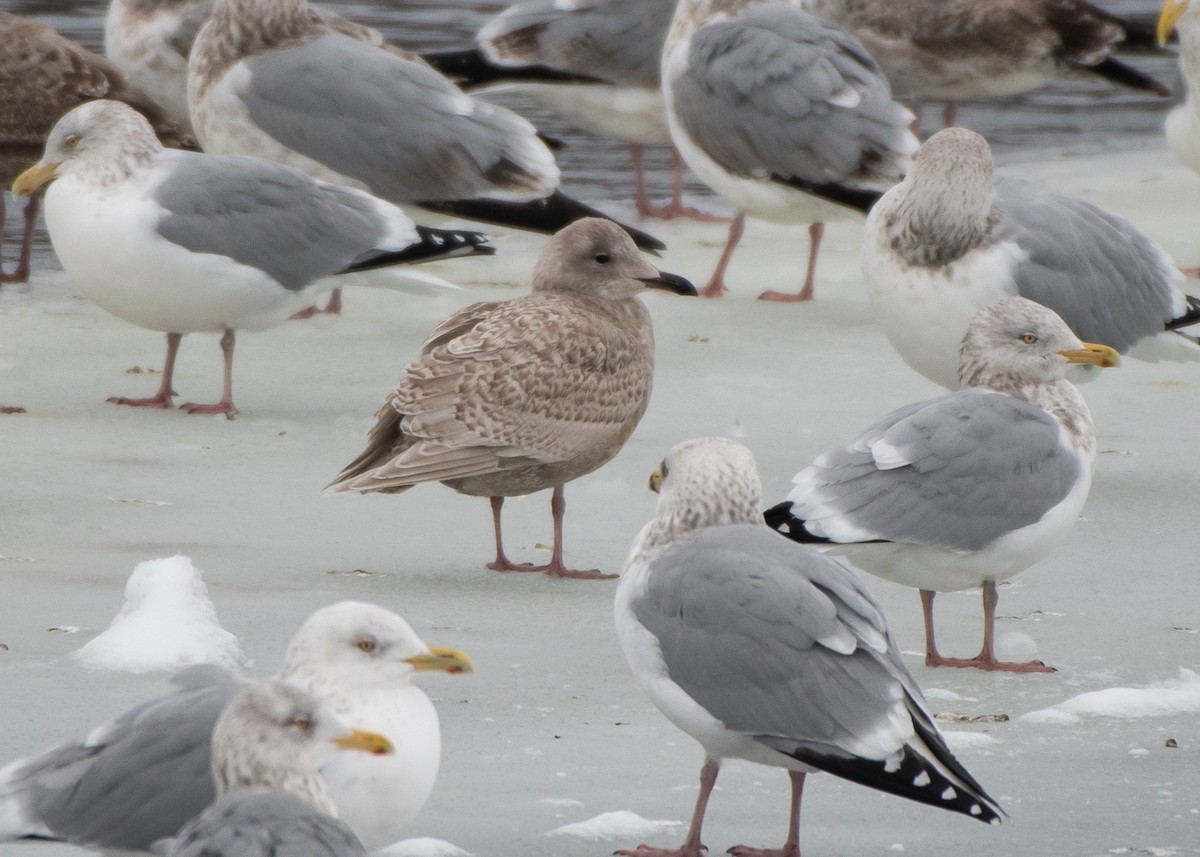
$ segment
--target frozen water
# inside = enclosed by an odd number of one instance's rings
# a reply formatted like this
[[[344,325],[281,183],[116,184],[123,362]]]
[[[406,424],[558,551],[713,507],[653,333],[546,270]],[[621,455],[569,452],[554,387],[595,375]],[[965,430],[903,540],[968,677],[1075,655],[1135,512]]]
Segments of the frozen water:
[[[606,812],[584,821],[564,825],[548,831],[547,835],[569,835],[592,841],[638,840],[665,832],[672,833],[679,831],[683,823],[679,821],[659,820],[652,820],[644,818],[631,810]]]
[[[1161,681],[1142,687],[1115,687],[1080,694],[1050,708],[1033,711],[1023,715],[1022,720],[1037,723],[1075,724],[1085,717],[1103,717],[1129,719],[1193,714],[1200,713],[1200,675],[1190,669],[1180,668],[1178,677]]]
[[[374,853],[381,857],[471,857],[470,853],[447,841],[428,837],[403,840]]]

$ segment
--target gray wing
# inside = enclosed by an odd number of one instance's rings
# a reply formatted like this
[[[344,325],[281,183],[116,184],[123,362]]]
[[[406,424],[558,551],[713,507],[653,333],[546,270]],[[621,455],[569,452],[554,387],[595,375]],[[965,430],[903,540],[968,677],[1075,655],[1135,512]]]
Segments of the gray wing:
[[[381,247],[388,229],[375,201],[361,192],[313,180],[301,172],[259,158],[172,153],[168,176],[154,190],[155,200],[165,211],[156,229],[164,238],[194,252],[219,254],[264,271],[290,290],[297,290],[322,277],[340,272],[364,254]]]
[[[146,850],[155,840],[172,835],[213,801],[216,795],[210,767],[211,732],[222,709],[245,685],[230,672],[209,664],[183,670],[174,680],[177,690],[131,709],[81,741],[67,743],[32,758],[15,762],[0,772],[0,804],[14,802],[20,815],[49,830],[55,838],[96,847]]]
[[[901,408],[887,415],[846,447],[823,454],[795,477],[792,512],[812,534],[840,542],[881,540],[922,544],[960,550],[979,550],[1009,532],[1034,523],[1065,498],[1083,473],[1079,457],[1061,444],[1059,424],[1045,411],[1012,397],[974,390],[963,390]]]
[[[689,134],[708,155],[732,173],[815,183],[841,182],[885,189],[901,179],[905,159],[916,147],[908,129],[909,113],[891,100],[889,87],[876,64],[854,37],[837,28],[785,4],[772,3],[746,9],[734,18],[705,25],[692,36],[686,70],[672,82],[676,112]]]
[[[302,800],[288,793],[262,790],[233,792],[221,798],[184,828],[174,842],[160,850],[171,857],[319,857],[365,857],[366,850],[345,822],[318,811]]]
[[[790,543],[763,526],[733,525],[698,530],[650,563],[646,593],[633,605],[636,617],[658,640],[670,678],[729,729],[762,739],[784,739],[793,752],[822,756],[870,755],[877,759],[895,752],[911,732],[911,724],[893,722],[907,692],[921,698],[872,598],[851,572],[813,550]]]
[[[297,47],[267,52],[244,60],[250,76],[238,93],[255,124],[280,143],[342,174],[362,182],[376,194],[397,203],[470,199],[508,195],[521,198],[546,196],[555,183],[547,184],[544,167],[553,168],[553,161],[531,125],[507,110],[470,97],[428,66],[332,32]]]
[[[1183,278],[1164,251],[1128,221],[1081,200],[1042,191],[1024,182],[997,181],[996,206],[1002,216],[994,234],[999,239],[1015,240],[1029,257],[1017,267],[1013,277],[1020,295],[1054,309],[1081,339],[1106,344],[1123,353],[1142,338],[1163,332],[1165,323],[1186,311],[1178,282]]]
[[[565,5],[555,0],[534,0],[509,7],[480,31],[478,41],[490,60],[501,65],[543,65],[559,71],[587,75],[615,85],[658,89],[662,49],[675,7],[675,0],[586,0]]]

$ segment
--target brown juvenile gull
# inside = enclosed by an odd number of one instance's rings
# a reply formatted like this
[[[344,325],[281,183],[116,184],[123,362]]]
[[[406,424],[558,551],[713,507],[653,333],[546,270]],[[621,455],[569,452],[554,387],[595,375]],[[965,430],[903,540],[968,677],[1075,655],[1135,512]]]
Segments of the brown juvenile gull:
[[[723,293],[725,270],[743,232],[746,214],[782,223],[810,223],[810,251],[804,284],[797,294],[764,291],[762,299],[800,301],[811,299],[824,221],[864,214],[879,196],[901,178],[919,144],[909,129],[912,114],[892,100],[886,79],[853,36],[780,0],[680,0],[665,46],[662,62],[662,83],[672,137],[685,161],[700,179],[732,203],[738,211],[716,270],[700,294],[713,298]]]
[[[649,265],[625,233],[609,221],[591,218],[572,223],[549,240],[534,266],[532,294],[505,301],[472,304],[439,324],[376,416],[366,450],[340,473],[329,490],[398,493],[422,482],[439,481],[464,494],[491,497],[497,557],[488,567],[498,571],[542,571],[558,577],[605,578],[600,572],[568,570],[563,563],[564,484],[597,469],[614,457],[630,436],[648,405],[653,372],[653,336],[650,315],[637,296],[647,288],[663,288],[681,294],[696,294],[690,282]],[[514,564],[505,556],[501,534],[501,510],[505,497],[522,495],[552,487],[553,551],[549,565]]]
[[[95,848],[144,851],[156,840],[172,835],[215,800],[212,766],[213,726],[227,705],[247,685],[244,679],[216,666],[203,664],[182,671],[174,679],[175,690],[135,707],[90,732],[85,739],[65,743],[0,769],[0,841],[57,840]],[[427,695],[411,683],[415,673],[433,670],[455,674],[471,671],[471,659],[457,650],[425,644],[401,617],[376,605],[345,601],[316,611],[291,638],[279,678],[329,704],[340,719],[386,736],[395,747],[390,755],[340,754],[321,765],[321,777],[341,816],[367,846],[375,850],[397,840],[431,793],[439,765],[440,737],[437,715]]]
[[[800,803],[807,773],[825,771],[863,785],[992,823],[1004,812],[951,753],[872,596],[852,572],[813,549],[787,542],[762,524],[760,480],[750,451],[724,438],[700,438],[672,447],[649,483],[660,494],[656,514],[636,539],[615,596],[614,615],[619,640],[636,679],[665,716],[701,744],[705,757],[693,818],[684,843],[677,850],[647,846],[615,853],[629,857],[702,857],[701,825],[722,760],[736,758],[788,770],[792,785],[787,841],[780,849],[730,848],[734,857],[799,857]]]
[[[212,771],[218,800],[183,827],[173,841],[157,843],[154,851],[173,857],[349,857],[367,853],[350,828],[336,818],[338,810],[322,779],[319,768],[340,753],[355,751],[384,756],[394,751],[392,743],[381,734],[351,728],[310,694],[280,680],[249,687],[237,695],[222,712],[212,732]]]
[[[1051,79],[1071,74],[1093,75],[1133,89],[1164,96],[1171,92],[1157,81],[1111,56],[1121,46],[1153,48],[1153,28],[1124,20],[1084,0],[800,0],[805,9],[852,32],[877,61],[899,97],[948,102],[943,117],[946,127],[955,124],[955,101],[1011,95],[1035,89]]]
[[[965,128],[943,129],[925,142],[905,180],[885,194],[869,215],[862,250],[863,271],[872,310],[896,351],[915,370],[951,390],[958,386],[959,344],[976,310],[1001,298],[1018,295],[1050,307],[1081,339],[1103,342],[1123,354],[1150,359],[1200,360],[1200,349],[1191,335],[1174,333],[1178,328],[1200,322],[1200,301],[1182,291],[1183,276],[1167,253],[1128,221],[1091,204],[1009,178],[993,178],[991,151],[983,137]],[[1068,377],[1083,381],[1098,374],[1081,367]]]
[[[114,64],[62,36],[50,27],[0,10],[0,171],[0,184],[6,187],[13,175],[33,163],[55,122],[66,112],[84,102],[100,98],[125,101],[147,117],[166,146],[178,146],[195,144],[140,89],[130,84]],[[0,282],[23,282],[27,279],[39,198],[31,196],[24,210],[24,231],[17,268],[9,275],[0,270]],[[4,193],[0,193],[0,246],[5,212]]]
[[[224,382],[222,399],[214,404],[183,404],[185,412],[233,416],[232,365],[236,329],[258,329],[282,322],[305,301],[303,293],[328,277],[392,265],[493,252],[482,234],[417,227],[400,208],[357,190],[315,180],[298,170],[258,158],[212,155],[164,149],[143,117],[120,102],[101,100],[82,105],[63,117],[50,135],[41,161],[14,181],[13,194],[30,194],[53,180],[46,196],[46,220],[52,243],[65,270],[95,304],[128,322],[167,334],[167,353],[159,391],[150,398],[112,397],[109,402],[142,407],[170,408],[175,357],[183,334],[202,331],[223,332]]]
[[[581,217],[605,215],[558,192],[559,171],[552,154],[530,123],[508,110],[470,96],[425,62],[345,35],[313,15],[305,0],[217,0],[211,17],[198,35],[189,59],[188,96],[193,123],[202,146],[210,152],[258,155],[295,166],[318,178],[364,188],[387,200],[472,219],[550,233]],[[665,245],[640,230],[623,227],[644,249],[659,250]]]
[[[1068,363],[1113,367],[1120,360],[1113,348],[1082,342],[1053,311],[1022,297],[1010,297],[980,308],[961,342],[960,390],[900,408],[875,423],[847,446],[826,452],[798,474],[787,500],[766,512],[767,522],[798,542],[830,543],[857,568],[920,590],[925,623],[927,665],[1027,672],[1053,672],[1041,662],[1011,663],[997,661],[993,644],[997,583],[1024,571],[1049,553],[1075,524],[1090,491],[1096,449],[1093,422],[1084,399],[1064,375]],[[970,659],[941,657],[934,641],[933,603],[936,592],[982,588],[984,619],[983,644],[979,655]]]
[[[634,169],[636,210],[641,217],[718,219],[683,205],[684,166],[679,152],[672,147],[674,174],[672,202],[664,206],[654,206],[647,194],[642,162],[646,145],[671,143],[661,91],[660,70],[662,50],[677,0],[576,0],[568,4],[552,0],[527,0],[505,9],[478,32],[474,49],[422,53],[423,58],[464,86],[487,86],[498,84],[526,95],[586,133],[627,141]]]

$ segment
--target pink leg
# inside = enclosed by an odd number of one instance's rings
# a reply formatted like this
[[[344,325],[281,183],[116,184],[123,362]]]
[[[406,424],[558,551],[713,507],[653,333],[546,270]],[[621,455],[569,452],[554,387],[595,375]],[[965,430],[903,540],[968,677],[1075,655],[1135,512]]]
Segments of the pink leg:
[[[759,296],[760,300],[784,302],[804,302],[814,299],[814,284],[816,267],[819,250],[824,230],[824,223],[818,222],[809,225],[810,245],[810,251],[805,281],[800,292],[794,295],[771,290],[766,291]]]
[[[1183,267],[1181,266],[1179,270],[1183,273],[1185,277],[1194,278],[1200,277],[1200,266],[1194,267]]]
[[[177,354],[181,341],[182,335],[178,333],[167,333],[167,351],[160,386],[154,397],[146,398],[108,397],[107,402],[117,404],[138,407],[168,408],[172,406],[172,397],[176,394],[173,388],[173,375]]]
[[[678,219],[686,219],[704,222],[728,222],[728,218],[704,212],[683,204],[683,196],[685,173],[685,164],[677,149],[672,145],[673,179],[673,190],[671,202],[664,206],[654,206],[650,201],[646,191],[643,165],[644,145],[631,143],[630,148],[634,163],[635,175],[637,213],[643,217],[652,217],[665,220]]]
[[[946,103],[943,110],[943,128],[947,128],[955,126],[957,119],[957,104],[952,101]]]
[[[703,297],[710,298],[718,297],[725,293],[724,276],[732,255],[744,232],[744,225],[745,217],[743,213],[738,213],[731,223],[728,239],[717,266],[708,284],[699,290],[698,294]]]
[[[643,164],[645,144],[630,142],[629,147],[634,172],[635,192],[635,207],[638,215],[642,217],[649,217],[656,216],[656,210],[650,200],[647,192]]]
[[[0,269],[0,283],[12,283],[27,282],[29,275],[35,226],[39,209],[40,194],[34,194],[28,200],[24,209],[24,225],[17,266],[11,274],[4,274]],[[0,233],[2,233],[5,211],[2,199],[0,199]]]
[[[504,552],[501,527],[501,512],[505,497],[493,496],[490,500],[493,518],[496,552],[496,559],[485,566],[491,570],[505,572],[522,572],[541,571],[545,570],[546,566],[535,566],[529,563],[514,563],[509,560]]]
[[[233,329],[227,328],[220,341],[224,362],[224,383],[222,399],[218,403],[212,404],[197,404],[189,402],[181,405],[180,409],[190,414],[223,414],[231,420],[238,412],[232,401],[232,366],[235,342],[235,335]]]
[[[342,308],[342,289],[339,287],[333,290],[325,307],[320,313],[327,314],[340,315]]]
[[[728,849],[728,853],[737,857],[799,857],[800,853],[798,840],[802,795],[806,774],[798,772],[789,772],[791,784],[791,797],[788,836],[783,846],[778,849],[758,849],[739,845]]]
[[[602,573],[598,569],[582,570],[574,570],[566,568],[563,559],[563,520],[565,513],[565,499],[564,486],[560,485],[555,488],[552,494],[551,505],[553,523],[554,541],[551,563],[546,568],[546,573],[552,576],[579,579],[612,579],[618,575]]]
[[[707,850],[701,841],[701,828],[708,801],[716,780],[719,769],[717,763],[707,758],[700,772],[700,789],[688,832],[684,843],[677,849],[656,848],[641,843],[636,849],[615,851],[615,855],[622,857],[702,857]]]
[[[1020,663],[998,661],[994,652],[994,633],[995,611],[999,600],[995,580],[986,580],[982,587],[982,595],[984,619],[984,632],[982,649],[976,657],[971,659],[947,658],[939,655],[933,642],[932,619],[932,604],[935,593],[922,590],[921,594],[926,624],[926,665],[962,668],[973,668],[991,671],[1052,673],[1057,671],[1040,661]]]

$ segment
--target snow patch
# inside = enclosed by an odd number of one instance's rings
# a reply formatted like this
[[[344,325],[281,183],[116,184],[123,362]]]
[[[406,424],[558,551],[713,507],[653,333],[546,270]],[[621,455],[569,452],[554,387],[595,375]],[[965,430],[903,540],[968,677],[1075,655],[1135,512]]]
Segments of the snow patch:
[[[1085,716],[1132,719],[1180,714],[1200,713],[1200,674],[1185,668],[1180,668],[1178,677],[1151,684],[1140,688],[1118,687],[1089,692],[1070,698],[1055,706],[1026,713],[1020,717],[1020,721],[1066,725],[1077,723]]]
[[[471,853],[445,840],[427,837],[421,837],[403,840],[376,852],[377,857],[472,857]]]
[[[952,750],[957,751],[995,746],[1001,743],[997,738],[982,732],[958,731],[943,731],[943,736]]]
[[[681,821],[653,820],[646,819],[631,811],[615,811],[603,813],[585,821],[564,825],[547,832],[546,836],[561,835],[569,835],[593,841],[607,841],[626,838],[647,838],[657,833],[671,831],[683,825]]]
[[[140,673],[155,670],[175,670],[192,664],[211,663],[230,668],[242,667],[246,661],[236,636],[222,628],[201,577],[201,573],[185,555],[140,562],[129,579],[125,589],[125,603],[108,628],[72,654],[78,663],[88,669],[106,669]]]

